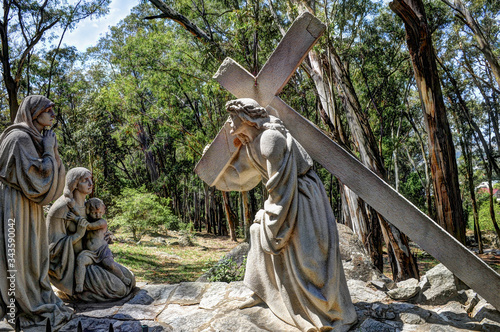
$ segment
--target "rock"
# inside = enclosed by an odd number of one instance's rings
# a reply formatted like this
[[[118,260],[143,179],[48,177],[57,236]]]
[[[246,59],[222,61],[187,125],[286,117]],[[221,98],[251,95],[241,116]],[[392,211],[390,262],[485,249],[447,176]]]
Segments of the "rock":
[[[170,301],[170,303],[185,305],[189,305],[196,304],[200,303],[201,298],[207,286],[207,283],[195,282],[183,282],[176,288],[175,292]]]
[[[199,307],[203,309],[212,309],[216,307],[225,300],[225,296],[228,288],[228,284],[223,282],[218,282],[214,283],[210,283],[209,288],[205,292],[200,302]]]
[[[249,298],[249,297],[253,295],[253,291],[246,287],[243,282],[239,281],[235,282],[231,282],[229,285],[228,298],[230,299],[245,300]]]
[[[406,324],[412,324],[417,325],[425,323],[425,321],[423,318],[416,314],[412,313],[401,313],[399,316],[402,322]]]
[[[179,244],[181,247],[194,246],[194,244],[191,238],[190,234],[182,234],[178,239]]]
[[[426,273],[425,277],[428,279],[430,286],[428,289],[423,292],[422,302],[429,304],[436,305],[444,304],[458,296],[458,292],[457,281],[454,275],[443,264],[439,264],[433,268]]]
[[[387,286],[385,282],[381,280],[373,280],[369,283],[373,286],[378,290],[382,291],[386,291],[388,290]]]
[[[397,287],[387,292],[387,295],[393,299],[397,300],[401,300],[403,301],[408,300],[414,297],[419,294],[420,290],[419,282],[417,279],[411,278],[412,279],[405,280],[397,283]]]
[[[121,309],[112,317],[120,320],[154,320],[164,309],[165,305],[155,305],[133,304],[126,304],[121,307]]]
[[[358,331],[363,332],[371,332],[375,331],[384,332],[396,332],[397,328],[391,325],[375,320],[371,318],[368,318],[360,325]]]
[[[351,297],[353,303],[362,302],[382,302],[388,300],[388,299],[385,293],[377,290],[374,290],[366,286],[366,283],[360,280],[348,280],[347,283]]]
[[[478,321],[480,321],[486,318],[496,322],[500,322],[500,312],[495,309],[492,305],[486,302],[486,301],[487,300],[481,299],[471,312],[471,317],[472,317]]]
[[[232,311],[242,318],[257,326],[257,329],[253,330],[254,329],[247,330],[240,327],[232,329],[226,328],[228,322],[226,320],[226,315],[232,316],[230,312],[221,313],[220,317],[213,326],[216,331],[222,331],[226,332],[235,331],[233,332],[242,331],[276,331],[299,332],[300,330],[285,323],[274,315],[265,304],[262,304],[257,306],[240,310]]]
[[[167,242],[165,238],[161,237],[156,237],[151,240],[152,243],[161,244],[166,244]]]
[[[199,309],[197,305],[183,306],[176,304],[169,304],[166,308],[157,318],[157,321],[163,323],[167,324],[176,332],[188,332],[197,331],[202,326],[211,322],[216,313],[211,310]]]
[[[177,285],[145,285],[127,304],[143,305],[147,305],[151,304],[153,305],[166,304],[172,292],[176,289]]]
[[[478,294],[471,289],[467,290],[458,292],[463,292],[467,297],[467,299],[465,305],[465,309],[467,313],[471,313],[474,308],[478,303],[480,300]]]
[[[472,322],[466,311],[464,306],[460,303],[455,301],[451,301],[444,306],[432,309],[435,314],[431,316],[428,320],[428,322],[442,324],[447,324],[459,328],[472,330],[476,329],[476,323]]]
[[[491,320],[487,318],[485,318],[480,322],[481,324],[481,331],[493,332],[497,332],[500,331],[500,322]]]
[[[382,274],[372,263],[370,257],[367,253],[365,247],[351,229],[345,225],[337,223],[337,227],[339,236],[340,254],[347,281],[352,279],[366,281],[377,280]]]

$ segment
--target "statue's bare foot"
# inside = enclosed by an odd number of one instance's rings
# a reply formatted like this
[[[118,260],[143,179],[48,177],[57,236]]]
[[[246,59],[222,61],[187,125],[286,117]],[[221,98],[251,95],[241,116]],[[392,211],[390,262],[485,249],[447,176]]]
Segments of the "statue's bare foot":
[[[238,308],[241,309],[252,307],[257,305],[263,302],[263,300],[255,294],[252,295],[252,296],[240,305],[239,306]]]
[[[75,291],[76,293],[80,293],[83,292],[83,285],[76,285],[75,287]]]
[[[123,277],[123,279],[121,279],[123,283],[127,286],[130,286],[132,281],[130,281],[132,280],[126,277]]]

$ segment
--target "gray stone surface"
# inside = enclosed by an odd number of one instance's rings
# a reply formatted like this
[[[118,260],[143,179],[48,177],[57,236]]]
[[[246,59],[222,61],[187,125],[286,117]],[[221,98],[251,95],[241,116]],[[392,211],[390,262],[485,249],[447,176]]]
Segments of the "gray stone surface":
[[[344,270],[347,280],[352,279],[366,281],[377,280],[382,274],[372,263],[370,257],[362,243],[348,226],[341,224],[337,224],[339,236],[340,252]]]
[[[381,291],[374,290],[366,286],[367,284],[366,282],[359,280],[348,280],[347,283],[349,290],[353,303],[360,302],[382,302],[390,300],[385,293]]]
[[[225,296],[228,288],[228,284],[221,282],[217,282],[215,283],[211,283],[201,299],[199,307],[203,309],[212,309],[216,307],[225,300]]]
[[[418,295],[420,291],[419,281],[414,278],[403,281],[397,283],[397,287],[387,292],[387,295],[393,299],[398,300],[408,300]]]
[[[207,283],[195,282],[182,282],[177,288],[171,299],[171,303],[186,305],[198,304],[200,302],[202,295],[205,290]]]
[[[427,303],[436,305],[443,304],[454,298],[458,296],[458,289],[457,285],[458,283],[455,277],[452,272],[447,269],[443,264],[439,264],[433,268],[426,273],[426,277],[430,284],[429,288],[423,292],[423,300]]]
[[[183,306],[176,304],[169,304],[167,307],[157,319],[157,321],[167,324],[173,328],[173,331],[180,332],[189,332],[196,331],[204,327],[208,327],[216,312],[211,310],[200,309],[198,306]]]
[[[96,302],[94,309],[90,303],[85,306],[75,305],[76,317],[61,330],[65,332],[76,331],[78,322],[82,321],[82,327],[89,332],[107,332],[111,323],[116,332],[142,331],[141,326],[148,326],[148,332],[230,332],[249,331],[253,332],[266,331],[300,332],[296,328],[288,325],[279,319],[263,304],[241,310],[237,307],[253,293],[240,282],[230,283],[189,283],[170,285],[143,285],[142,289],[136,290],[126,303],[119,301],[105,304]],[[465,293],[469,299],[480,299],[475,305],[467,302],[450,301],[442,305],[430,305],[395,301],[386,296],[384,292],[374,290],[369,282],[352,280],[348,282],[358,317],[358,322],[351,331],[452,332],[479,331],[500,331],[500,313],[484,300],[468,289]],[[171,301],[175,292],[177,298],[199,298],[198,303],[182,305]],[[0,322],[0,331],[14,331],[5,322]]]
[[[375,331],[386,332],[396,332],[397,328],[391,325],[376,320],[371,318],[368,318],[360,325],[359,330],[361,332],[371,332]]]
[[[481,299],[471,312],[471,316],[475,319],[477,320],[481,320],[485,318],[496,321],[500,322],[500,312],[496,310],[495,309],[492,305],[488,303],[483,299]],[[500,289],[499,291],[499,297],[500,295]]]
[[[127,303],[129,304],[146,305],[151,304],[156,305],[168,303],[167,302],[172,293],[177,287],[177,285],[146,285]]]

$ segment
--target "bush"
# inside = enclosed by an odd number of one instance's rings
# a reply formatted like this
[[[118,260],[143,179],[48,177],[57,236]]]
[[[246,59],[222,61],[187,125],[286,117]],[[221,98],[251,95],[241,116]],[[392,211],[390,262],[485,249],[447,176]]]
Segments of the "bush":
[[[177,216],[173,215],[169,207],[170,199],[159,197],[152,193],[147,192],[144,188],[137,189],[131,188],[125,188],[122,192],[120,197],[115,200],[116,215],[112,223],[132,232],[133,237],[135,241],[139,241],[142,236],[147,232],[153,230],[157,230],[159,226],[163,225],[168,230],[179,230],[181,226],[181,222]]]
[[[211,276],[207,279],[211,282],[226,282],[239,281],[243,280],[245,274],[246,262],[246,257],[243,262],[239,267],[237,262],[235,262],[231,257],[220,262],[209,271],[210,275]]]

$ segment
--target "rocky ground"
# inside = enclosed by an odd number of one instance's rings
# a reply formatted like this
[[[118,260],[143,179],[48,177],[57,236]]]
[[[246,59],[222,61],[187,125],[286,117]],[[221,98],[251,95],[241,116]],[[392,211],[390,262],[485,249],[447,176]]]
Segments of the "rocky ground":
[[[339,226],[341,245],[341,254],[351,296],[357,311],[359,321],[351,331],[422,331],[449,332],[456,331],[500,331],[500,313],[472,290],[468,288],[441,264],[434,267],[418,280],[412,279],[397,283],[393,282],[374,268],[360,243],[350,230]],[[154,331],[192,332],[271,331],[299,331],[275,317],[265,304],[245,309],[237,309],[252,293],[240,282],[203,282],[208,276],[204,276],[197,282],[189,282],[174,284],[153,284],[139,283],[137,288],[129,297],[118,302],[95,304],[69,303],[76,311],[75,318],[66,325],[62,331],[78,331],[79,323],[84,331],[108,332],[111,325],[114,331],[129,332]],[[244,244],[233,250],[230,255],[236,261],[242,263],[248,247]],[[11,330],[7,325],[0,323],[0,331]]]
[[[238,307],[251,293],[241,282],[221,283],[189,282],[169,285],[153,285],[141,284],[129,298],[118,302],[102,304],[71,304],[75,309],[76,317],[66,325],[62,331],[69,332],[77,331],[79,322],[83,331],[108,332],[111,324],[114,331],[126,332],[151,331],[173,331],[177,332],[210,331],[288,331],[293,332],[299,330],[282,322],[264,305],[239,310]],[[366,282],[359,280],[349,280],[348,285],[360,320],[352,331],[500,331],[500,313],[471,290],[461,290],[460,285],[449,271],[441,265],[426,273],[428,284],[407,282],[395,284],[382,280]]]

